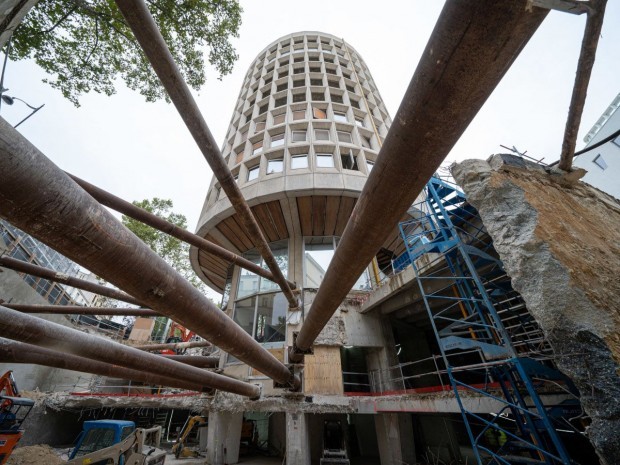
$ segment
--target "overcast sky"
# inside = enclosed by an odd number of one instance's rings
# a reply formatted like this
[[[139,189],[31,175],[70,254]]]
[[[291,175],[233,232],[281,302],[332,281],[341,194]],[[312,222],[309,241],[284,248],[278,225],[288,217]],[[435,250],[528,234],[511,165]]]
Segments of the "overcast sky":
[[[153,197],[172,198],[177,212],[187,215],[190,229],[194,230],[212,174],[173,106],[165,103],[146,103],[141,96],[119,85],[118,93],[111,97],[94,94],[83,97],[80,108],[76,108],[59,94],[41,81],[46,76],[32,62],[10,62],[7,67],[5,82],[9,95],[21,97],[32,105],[46,104],[42,110],[18,129],[60,167],[129,201]],[[368,66],[390,113],[394,116],[444,2],[434,0],[370,1],[326,1],[300,2],[265,0],[241,2],[244,10],[240,37],[233,40],[240,57],[233,72],[219,81],[215,72],[210,69],[205,88],[195,97],[217,141],[222,142],[247,68],[263,48],[281,36],[301,30],[316,30],[342,37],[358,51]],[[575,16],[553,11],[548,17],[450,154],[448,160],[483,158],[501,150],[500,144],[514,146],[551,162],[558,157],[586,16]],[[606,17],[579,135],[578,149],[584,145],[582,139],[620,90],[620,1],[608,1]],[[18,102],[11,107],[2,106],[2,116],[14,124],[27,114],[27,108]]]

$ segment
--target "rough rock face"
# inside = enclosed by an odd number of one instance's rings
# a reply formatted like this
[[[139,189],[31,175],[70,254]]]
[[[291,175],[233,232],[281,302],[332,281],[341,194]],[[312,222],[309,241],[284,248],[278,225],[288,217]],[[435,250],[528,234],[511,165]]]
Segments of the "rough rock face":
[[[620,318],[620,205],[617,200],[588,185],[547,172],[540,166],[509,155],[496,155],[487,160],[468,160],[452,167],[453,175],[479,213],[510,276],[515,289],[522,294],[529,310],[540,324],[555,352],[557,366],[574,381],[581,394],[582,405],[592,421],[587,433],[604,465],[620,463]]]

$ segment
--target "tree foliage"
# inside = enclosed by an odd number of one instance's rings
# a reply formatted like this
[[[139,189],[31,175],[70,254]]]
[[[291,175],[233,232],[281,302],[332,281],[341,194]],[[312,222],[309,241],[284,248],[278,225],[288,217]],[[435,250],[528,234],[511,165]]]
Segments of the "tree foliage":
[[[163,88],[113,0],[41,0],[30,12],[13,36],[10,57],[14,60],[31,58],[53,78],[44,80],[78,107],[81,94],[91,91],[112,95],[115,91],[116,81],[120,77],[130,89],[139,91],[150,102],[166,96]],[[208,61],[219,73],[219,78],[231,72],[234,63],[238,57],[229,39],[238,36],[242,10],[237,0],[147,0],[147,4],[188,84],[197,91],[206,81],[204,48],[208,45]]]
[[[203,282],[199,280],[191,267],[189,259],[189,245],[175,238],[157,230],[123,214],[121,222],[193,285],[204,293],[206,288]],[[133,204],[183,229],[187,229],[187,221],[184,215],[172,212],[173,202],[169,199],[152,198],[139,201],[134,201]]]

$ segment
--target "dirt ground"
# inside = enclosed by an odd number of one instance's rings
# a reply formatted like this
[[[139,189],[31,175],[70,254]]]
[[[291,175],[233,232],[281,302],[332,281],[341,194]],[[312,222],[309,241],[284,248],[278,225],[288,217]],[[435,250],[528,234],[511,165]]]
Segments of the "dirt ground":
[[[60,465],[66,463],[60,459],[52,448],[46,445],[37,445],[33,446],[27,446],[15,449],[8,461],[6,465]]]

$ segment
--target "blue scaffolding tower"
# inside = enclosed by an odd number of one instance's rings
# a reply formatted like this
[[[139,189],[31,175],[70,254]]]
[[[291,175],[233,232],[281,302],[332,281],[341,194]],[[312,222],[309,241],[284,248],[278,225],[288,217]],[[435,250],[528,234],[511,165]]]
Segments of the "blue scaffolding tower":
[[[396,270],[412,265],[431,324],[478,463],[503,465],[526,464],[569,465],[571,461],[554,426],[553,414],[544,407],[533,380],[557,380],[570,385],[562,375],[540,361],[550,358],[551,352],[540,329],[527,310],[520,296],[512,289],[510,282],[475,209],[467,203],[464,194],[450,183],[433,176],[426,186],[422,201],[413,206],[408,213],[414,218],[400,224],[400,232],[406,246],[406,253],[393,263]],[[488,416],[473,412],[468,407],[472,395],[486,399],[498,409]]]

